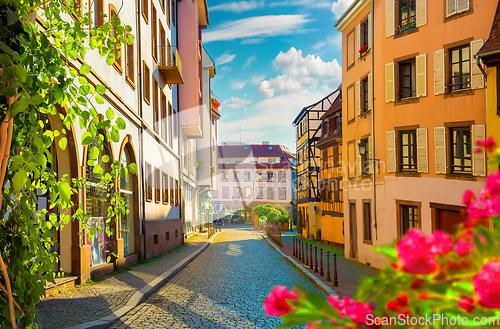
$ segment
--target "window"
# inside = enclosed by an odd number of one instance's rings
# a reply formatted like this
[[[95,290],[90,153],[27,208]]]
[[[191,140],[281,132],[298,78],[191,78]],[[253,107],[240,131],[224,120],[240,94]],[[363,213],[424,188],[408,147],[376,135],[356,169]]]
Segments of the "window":
[[[249,172],[244,172],[244,180],[248,182],[249,181],[251,180],[251,175],[250,177],[251,173]]]
[[[276,162],[276,158],[268,158],[268,163],[271,164],[277,163]]]
[[[279,174],[279,182],[286,182],[286,172],[282,171],[280,171]]]
[[[233,187],[233,196],[234,198],[238,198],[242,196],[242,192],[240,187]]]
[[[251,198],[251,187],[245,187],[245,198]]]
[[[360,89],[361,96],[360,94],[361,100],[361,113],[365,113],[368,112],[369,107],[368,106],[368,99],[369,101],[368,94],[368,77],[364,78],[366,79],[361,80],[361,87],[360,85],[361,91]]]
[[[163,65],[167,65],[166,58],[166,50],[167,52],[166,45],[166,36],[165,31],[160,21],[160,36],[159,40],[160,44],[159,49],[160,47],[160,64]]]
[[[159,88],[158,83],[154,77],[152,77],[153,85],[153,128],[156,133],[159,133],[160,126],[159,113],[159,101],[158,96]]]
[[[235,163],[237,164],[241,164],[242,162],[242,160],[236,160]]]
[[[260,172],[256,172],[256,177],[257,177],[256,181],[261,182],[262,182],[262,173]]]
[[[417,172],[417,155],[416,132],[414,129],[409,131],[401,131],[399,134],[399,141],[400,145],[399,150],[399,168],[401,172]]]
[[[268,187],[267,190],[267,198],[270,199],[274,199],[274,188],[272,187]]]
[[[176,2],[175,0],[171,0],[171,15],[172,21],[174,28],[176,25],[176,19],[175,21],[176,13],[175,15],[176,9]]]
[[[157,168],[156,167],[154,172],[155,180],[155,203],[160,203],[161,201],[161,189],[160,174],[160,170]]]
[[[170,182],[169,186],[170,196],[170,205],[174,205],[175,203],[175,194],[174,179],[171,175],[170,177]]]
[[[168,175],[164,172],[162,172],[162,187],[163,185],[162,194],[162,203],[164,204],[168,204],[169,200],[168,180]]]
[[[168,104],[168,141],[166,140],[171,147],[172,145],[172,134],[174,130],[173,127],[173,110],[172,105],[169,101]]]
[[[410,205],[400,204],[400,210],[399,208],[400,214],[400,237],[404,236],[410,229],[415,228],[420,228],[418,206],[414,206]]]
[[[369,174],[369,170],[370,160],[368,159],[369,157],[369,147],[368,138],[360,140],[360,144],[363,144],[364,142],[365,148],[365,154],[360,156],[361,164],[361,171],[360,175],[367,175]]]
[[[168,130],[168,118],[169,120],[167,113],[167,101],[165,93],[161,90],[161,137],[164,141],[168,143],[167,134],[171,130]]]
[[[166,232],[166,241],[169,241],[170,240],[169,233],[170,232]]]
[[[256,199],[263,199],[263,188],[261,187],[257,187],[256,190]]]
[[[334,145],[332,148],[332,153],[333,151],[332,158],[332,163],[333,167],[337,167],[340,166],[339,161],[339,147],[338,145]]]
[[[356,56],[355,51],[355,41],[356,43],[355,34],[355,30],[353,29],[347,36],[347,66],[348,68],[354,65],[355,63]]]
[[[369,22],[367,18],[362,24],[361,22],[361,39],[360,37],[361,42],[360,49],[363,49],[363,47],[368,46],[369,40]]]
[[[267,173],[267,181],[270,182],[274,182],[274,172],[270,171],[268,172]]]
[[[328,153],[327,149],[324,149],[322,153],[323,155],[323,169],[327,169],[328,167]]]
[[[455,14],[470,10],[469,9],[469,0],[446,0],[446,17],[449,17]]]
[[[223,171],[222,174],[222,181],[227,182],[228,180],[228,173],[227,171]]]
[[[165,7],[166,13],[166,19],[169,30],[171,28],[171,24],[170,9],[170,0],[166,0],[163,0],[164,5],[166,8]],[[166,5],[165,2],[165,1],[166,1]]]
[[[398,21],[398,33],[402,33],[415,28],[416,26],[416,0],[399,0],[399,4]]]
[[[238,182],[240,181],[240,173],[237,171],[233,171],[233,177],[234,177],[233,181]]]
[[[175,205],[178,206],[180,201],[179,196],[179,182],[176,178],[175,183]]]
[[[223,196],[221,197],[225,198],[229,198],[229,187],[222,187],[222,194]]]
[[[149,15],[149,11],[148,4],[149,0],[142,0],[142,15],[146,23],[147,25],[148,23]]]
[[[461,127],[459,128],[450,128],[451,142],[451,173],[458,174],[472,174],[472,153],[471,132],[470,127]]]
[[[126,55],[125,53],[126,67],[125,71],[126,79],[127,83],[134,89],[135,89],[135,79],[134,58],[134,44],[127,44],[126,47]],[[126,39],[129,34],[127,31],[125,34]]]
[[[151,3],[152,12],[151,13],[152,24],[151,25],[151,36],[152,52],[152,56],[153,58],[157,63],[158,59],[158,51],[157,30],[157,12],[155,7],[153,3]]]
[[[113,64],[113,65],[117,71],[121,74],[122,72],[121,50],[121,43],[117,40],[114,46],[115,48],[114,54],[115,56],[115,60]],[[111,21],[113,25],[120,24],[120,21],[118,15],[114,6],[110,5],[110,15]],[[112,35],[115,39],[118,36],[116,32],[115,28],[113,28]]]
[[[146,172],[146,200],[147,202],[151,202],[153,198],[153,185],[152,168],[151,164],[150,164],[146,162],[145,168]]]
[[[104,11],[103,0],[94,0],[93,3],[92,11],[93,19],[93,23],[95,24],[95,28],[97,28],[103,25],[104,21],[103,13]]]
[[[455,48],[449,50],[450,65],[450,69],[449,90],[453,91],[466,89],[470,89],[470,49],[469,44],[463,46]]]
[[[286,198],[286,188],[279,188],[279,199],[281,200],[285,200]]]
[[[371,209],[371,203],[368,201],[364,201],[363,204],[363,210],[364,230],[364,242],[372,242],[372,233],[371,226],[372,228]]]
[[[408,98],[416,97],[416,66],[415,59],[410,59],[412,60],[404,61],[399,63],[399,81],[398,100],[402,100]]]
[[[347,118],[348,122],[349,122],[355,119],[355,92],[354,83],[353,85],[348,87],[347,90]]]
[[[145,62],[143,64],[143,80],[144,86],[143,84],[144,95],[144,99],[149,106],[150,102],[150,73],[149,68]]]

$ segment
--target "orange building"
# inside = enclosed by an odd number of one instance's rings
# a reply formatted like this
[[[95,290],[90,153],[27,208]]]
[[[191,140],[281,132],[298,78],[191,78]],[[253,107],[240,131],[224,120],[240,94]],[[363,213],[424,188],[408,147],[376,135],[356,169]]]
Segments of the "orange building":
[[[371,246],[386,245],[403,236],[410,229],[416,226],[428,234],[437,228],[451,233],[455,226],[463,221],[461,198],[464,189],[479,190],[487,173],[484,151],[476,147],[475,142],[486,137],[486,97],[484,77],[473,56],[478,52],[489,34],[497,3],[489,0],[460,1],[456,0],[433,1],[419,0],[376,1],[356,0],[335,25],[343,32],[343,51],[349,61],[349,39],[361,46],[368,30],[368,39],[373,39],[373,46],[369,51],[373,59],[373,94],[368,80],[368,91],[364,88],[363,77],[370,58],[355,58],[351,68],[347,65],[343,83],[347,87],[355,83],[355,99],[363,104],[364,95],[368,95],[368,103],[372,102],[373,127],[370,136],[374,136],[373,150],[366,152],[368,163],[378,164],[371,177],[376,183],[370,198],[365,201],[351,191],[345,192],[346,215],[350,220],[346,234],[346,247],[358,261],[380,267],[387,263]],[[359,133],[351,134],[349,119],[344,124],[344,138],[348,142],[359,138]],[[363,20],[372,13],[375,29],[363,28]],[[373,218],[365,214],[366,202],[373,204]],[[358,157],[357,166],[362,168],[366,162]],[[356,205],[362,205],[364,210],[356,212]],[[353,157],[349,155],[348,166],[352,165]],[[372,240],[366,241],[368,231]],[[348,38],[351,30],[355,37]],[[359,152],[367,148],[359,147]]]
[[[342,99],[341,92],[339,96],[335,101],[321,118],[322,122],[320,128],[321,134],[316,146],[320,150],[321,156],[321,178],[319,186],[321,187],[321,231],[320,238],[324,243],[333,244],[343,248],[344,244],[343,192],[342,189],[343,169],[342,162]]]

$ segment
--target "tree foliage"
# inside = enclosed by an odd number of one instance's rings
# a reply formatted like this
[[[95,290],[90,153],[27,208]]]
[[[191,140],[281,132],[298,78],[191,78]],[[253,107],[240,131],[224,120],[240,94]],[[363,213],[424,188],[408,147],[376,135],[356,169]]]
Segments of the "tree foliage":
[[[128,211],[116,187],[117,178],[128,174],[128,169],[120,167],[120,162],[101,157],[106,169],[97,163],[97,156],[107,142],[119,142],[119,130],[126,128],[122,118],[115,118],[111,108],[100,118],[94,104],[102,104],[106,86],[94,82],[90,76],[91,68],[84,60],[88,51],[104,58],[110,66],[120,54],[122,45],[134,43],[132,34],[125,37],[125,31],[131,32],[130,26],[123,26],[118,18],[108,19],[99,27],[91,23],[88,10],[80,10],[74,0],[0,0],[0,65],[1,69],[0,82],[0,181],[2,187],[0,217],[0,283],[0,302],[1,308],[0,323],[4,327],[37,327],[35,305],[45,293],[45,281],[54,282],[53,266],[58,256],[50,251],[52,232],[73,220],[81,224],[81,244],[87,239],[91,239],[96,229],[89,228],[89,220],[77,197],[79,190],[88,187],[85,178],[71,178],[66,175],[60,176],[53,170],[55,161],[51,149],[66,149],[73,125],[78,125],[84,131],[80,145],[92,147],[87,165],[93,166],[93,173],[98,180],[97,188],[108,205],[107,218],[106,235],[111,236],[110,224]],[[38,195],[49,195],[50,209],[36,210]],[[50,125],[54,118],[63,124],[57,129]],[[137,168],[134,163],[128,168],[134,174]],[[35,21],[36,15],[41,18],[42,23]]]
[[[288,211],[282,206],[275,207],[270,204],[260,205],[254,208],[254,212],[260,217],[266,217],[266,222],[269,224],[278,224],[287,223],[289,220],[288,215]]]

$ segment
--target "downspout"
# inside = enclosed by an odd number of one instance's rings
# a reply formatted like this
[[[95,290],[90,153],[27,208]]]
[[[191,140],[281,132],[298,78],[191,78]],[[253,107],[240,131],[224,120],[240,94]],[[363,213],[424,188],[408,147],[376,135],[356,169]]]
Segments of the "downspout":
[[[481,61],[479,57],[476,58],[476,63],[482,73],[485,78],[486,80],[487,78],[487,74],[484,69],[481,63]]]
[[[179,174],[179,206],[179,217],[181,220],[181,245],[185,245],[185,239],[187,232],[185,232],[185,217],[183,213],[184,205],[184,200],[182,190],[183,192],[183,171],[182,138],[182,133],[180,125],[180,95],[179,91],[180,87],[179,85],[176,86],[177,102],[177,128],[179,164],[178,172]],[[179,28],[178,21],[179,9],[177,3],[178,1],[174,0],[175,4],[175,17],[172,18],[175,19],[175,23],[176,47],[179,48],[179,37],[178,32]]]
[[[143,167],[144,151],[144,141],[143,137],[144,131],[144,125],[142,121],[143,116],[143,112],[142,101],[143,93],[142,88],[138,87],[139,95],[138,103],[139,115],[141,117],[141,121],[139,137],[140,141],[139,154],[139,158],[141,162],[140,166],[141,170],[141,177],[145,177],[144,166]],[[141,18],[139,5],[137,0],[136,5],[136,13],[137,17],[136,22],[136,29],[138,37],[137,48],[138,46],[137,57],[138,68],[137,70],[138,86],[141,86],[142,70],[140,69],[141,57],[142,59],[141,44]],[[145,221],[146,217],[145,204],[145,184],[141,184],[141,189],[142,199],[141,197],[142,219],[141,223],[142,229],[142,234],[144,238],[144,247],[143,251],[144,253],[142,257],[144,260],[146,257],[146,232]]]
[[[375,26],[374,21],[374,0],[371,0],[371,23],[372,27],[371,36],[372,41],[371,54],[371,80],[372,86],[372,123],[371,121],[372,129],[373,153],[373,157],[375,158],[376,151],[375,148],[375,129],[374,106],[374,94],[375,96],[374,90],[375,86],[374,81],[374,40],[375,42],[374,35]],[[381,164],[376,161],[372,158],[373,174],[372,178],[373,180],[372,184],[373,186],[372,190],[373,192],[373,216],[374,220],[375,236],[376,240],[378,240],[377,208],[376,187],[376,177],[377,167]]]

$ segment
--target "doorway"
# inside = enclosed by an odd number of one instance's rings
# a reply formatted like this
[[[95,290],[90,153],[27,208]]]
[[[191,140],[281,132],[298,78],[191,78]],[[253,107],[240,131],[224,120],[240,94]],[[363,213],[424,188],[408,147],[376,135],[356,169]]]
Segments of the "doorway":
[[[357,224],[356,205],[355,201],[351,201],[349,204],[349,214],[350,236],[350,258],[355,259],[357,258],[358,247],[357,244]]]

